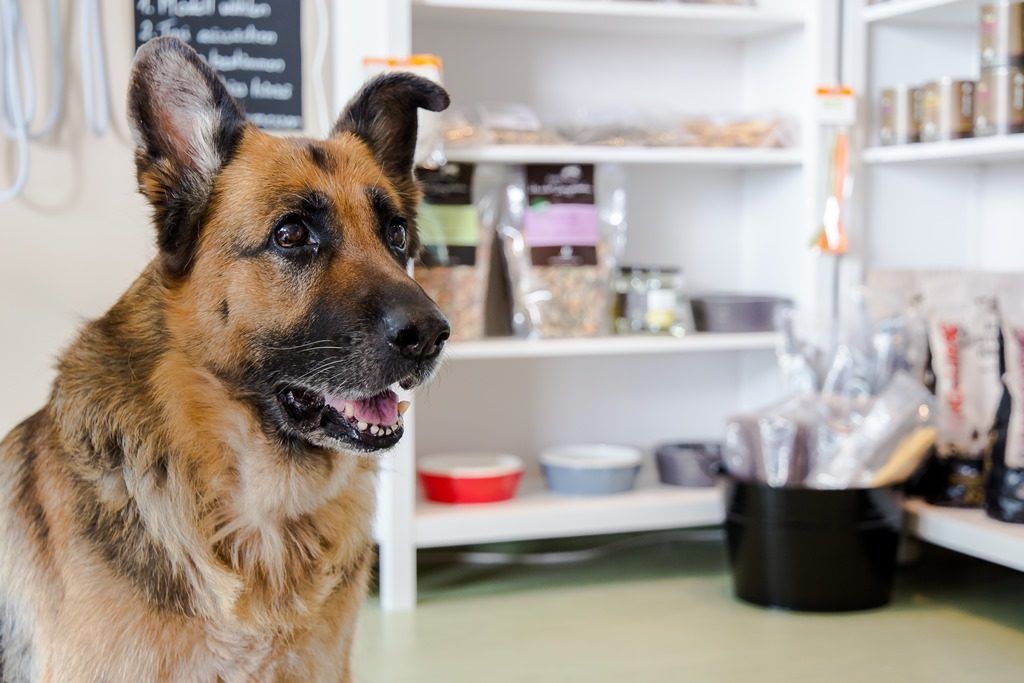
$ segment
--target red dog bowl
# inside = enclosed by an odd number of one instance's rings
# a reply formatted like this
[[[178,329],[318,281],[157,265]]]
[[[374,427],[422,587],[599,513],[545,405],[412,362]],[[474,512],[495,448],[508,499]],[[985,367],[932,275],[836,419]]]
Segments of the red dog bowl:
[[[432,501],[444,503],[482,503],[504,501],[513,497],[523,473],[524,467],[521,458],[511,455],[469,454],[451,454],[426,457],[417,465],[426,498]]]

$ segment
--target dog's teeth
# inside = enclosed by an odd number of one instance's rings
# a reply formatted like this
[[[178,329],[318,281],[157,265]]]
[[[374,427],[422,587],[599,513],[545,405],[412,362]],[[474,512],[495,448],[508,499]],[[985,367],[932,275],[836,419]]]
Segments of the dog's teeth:
[[[370,433],[375,436],[379,434],[380,430],[380,428],[376,425],[372,425],[370,428]]]
[[[403,426],[404,422],[402,417],[401,416],[397,418],[396,424],[396,428],[400,428]]]
[[[364,431],[367,429],[368,425],[366,422],[360,421],[357,423],[357,427],[360,431]]]
[[[409,401],[399,401],[397,405],[397,409],[399,416],[403,415],[408,409],[411,405]]]
[[[345,417],[349,418],[353,418],[355,415],[354,407],[350,404],[345,404],[344,409],[344,413]]]
[[[394,430],[390,427],[389,427],[385,429],[385,434],[388,435],[392,435]]]

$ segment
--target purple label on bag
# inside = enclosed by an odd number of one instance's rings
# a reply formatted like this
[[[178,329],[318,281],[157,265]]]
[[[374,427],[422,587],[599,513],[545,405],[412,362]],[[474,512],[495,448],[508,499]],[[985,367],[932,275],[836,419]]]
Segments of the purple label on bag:
[[[533,265],[554,266],[597,265],[596,247],[599,241],[598,212],[595,203],[593,165],[568,164],[564,165],[529,165],[526,170],[528,207],[524,217],[524,236],[531,253]]]

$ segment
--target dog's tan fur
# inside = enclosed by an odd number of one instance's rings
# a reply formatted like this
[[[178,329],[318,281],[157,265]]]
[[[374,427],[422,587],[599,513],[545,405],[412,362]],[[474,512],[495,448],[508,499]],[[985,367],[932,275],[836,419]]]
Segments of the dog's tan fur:
[[[0,681],[346,681],[356,616],[375,555],[370,534],[377,458],[333,452],[309,445],[285,448],[226,377],[260,356],[251,340],[256,333],[293,329],[323,298],[350,299],[370,280],[407,278],[376,237],[364,189],[377,187],[408,212],[417,200],[413,186],[389,177],[365,141],[346,131],[320,142],[272,137],[246,125],[230,162],[216,174],[187,276],[171,273],[161,257],[152,263],[106,315],[86,326],[62,357],[49,404],[0,441]],[[267,226],[289,196],[311,188],[329,197],[346,239],[343,251],[311,286],[299,285],[265,259],[239,259],[237,253],[266,243]],[[174,170],[140,162],[140,188],[157,206]]]

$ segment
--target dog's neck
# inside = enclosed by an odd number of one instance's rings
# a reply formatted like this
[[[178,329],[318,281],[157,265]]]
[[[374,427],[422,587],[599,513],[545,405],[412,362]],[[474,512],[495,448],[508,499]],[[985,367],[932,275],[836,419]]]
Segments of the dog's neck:
[[[149,268],[104,317],[88,325],[61,360],[50,407],[74,478],[78,483],[80,505],[112,524],[142,524],[158,520],[165,529],[157,549],[176,587],[174,596],[154,596],[162,608],[236,622],[259,622],[272,611],[278,623],[283,612],[309,615],[338,583],[329,579],[362,560],[370,545],[368,529],[373,507],[375,461],[337,454],[287,451],[265,434],[252,408],[236,398],[222,380],[190,360],[186,349],[177,348],[165,314],[169,294],[155,268]],[[107,559],[130,576],[132,568],[116,561],[121,549],[109,551]],[[346,538],[338,537],[342,528],[357,530]],[[103,549],[103,528],[98,529],[96,543]],[[126,537],[124,530],[111,529],[111,537]]]

